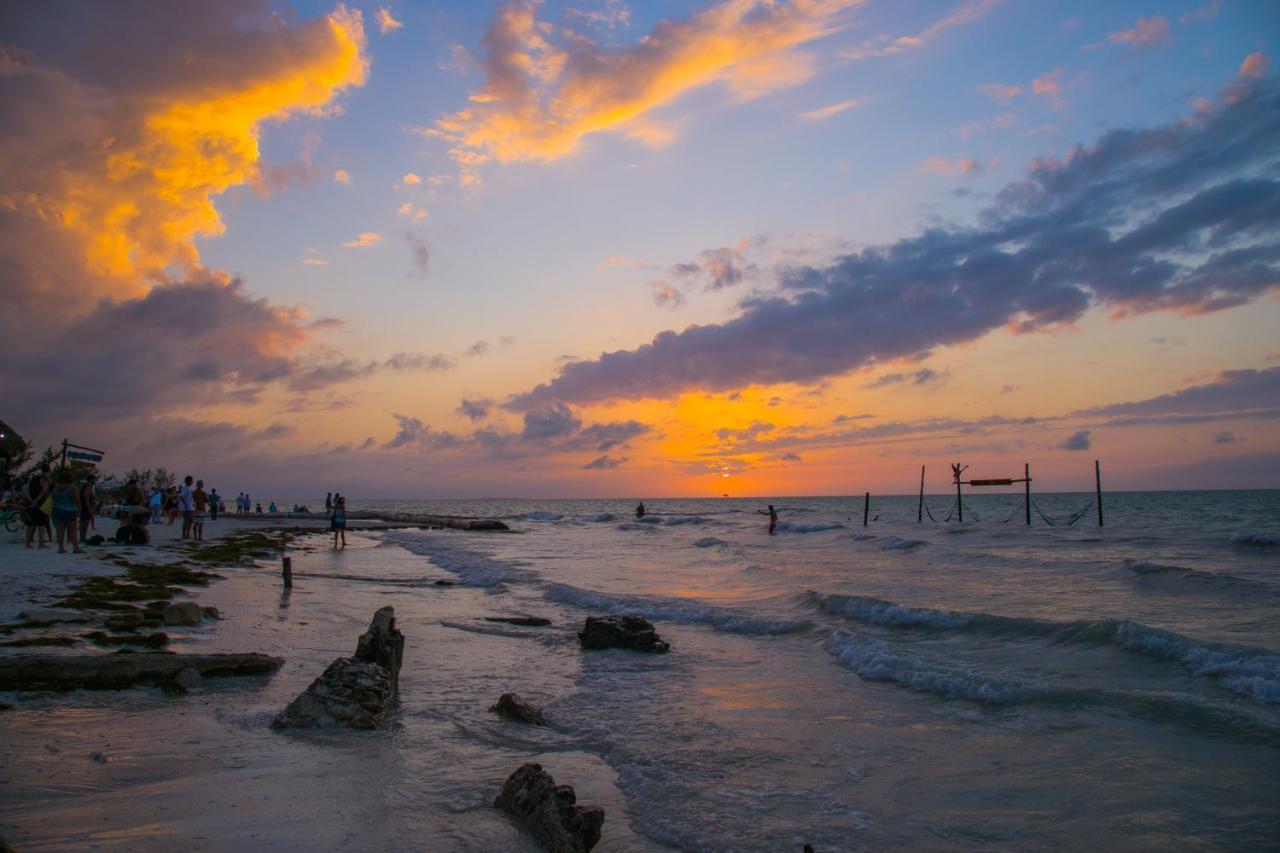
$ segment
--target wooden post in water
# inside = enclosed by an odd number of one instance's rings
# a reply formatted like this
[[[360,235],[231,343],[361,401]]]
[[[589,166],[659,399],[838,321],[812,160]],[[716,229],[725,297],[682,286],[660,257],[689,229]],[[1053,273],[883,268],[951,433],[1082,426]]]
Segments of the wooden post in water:
[[[963,510],[962,503],[961,482],[960,477],[958,474],[956,477],[957,501],[958,517],[959,523],[963,523]]]
[[[1103,527],[1103,502],[1100,478],[1100,462],[1095,460],[1096,499],[1097,503],[1098,526]]]
[[[1025,518],[1027,526],[1031,524],[1031,513],[1030,484],[1031,480],[1029,474],[1029,463],[1024,463],[1025,493]]]
[[[922,465],[919,496],[918,511],[918,523],[922,522],[923,516],[923,500],[924,492],[925,470],[925,466]]]
[[[864,496],[864,527],[868,526],[869,506],[869,492],[866,492]]]
[[[290,556],[282,556],[282,570],[283,580],[285,588],[292,588],[292,568]]]

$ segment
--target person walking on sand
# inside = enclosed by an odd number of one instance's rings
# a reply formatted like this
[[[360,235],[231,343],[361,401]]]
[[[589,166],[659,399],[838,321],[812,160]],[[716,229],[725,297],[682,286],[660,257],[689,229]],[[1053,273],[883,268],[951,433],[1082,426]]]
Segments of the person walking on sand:
[[[182,516],[183,521],[182,525],[181,538],[186,539],[190,537],[194,521],[194,512],[195,508],[192,487],[195,479],[190,475],[186,475],[178,492],[178,509]]]
[[[341,538],[341,546],[344,550],[346,545],[345,539],[346,517],[345,499],[339,495],[333,506],[331,514],[331,529],[334,534],[334,550],[338,549],[339,545],[339,538]]]
[[[79,541],[83,542],[87,540],[89,528],[96,530],[94,485],[96,481],[95,475],[90,474],[80,488],[78,496],[81,510],[79,518]]]
[[[774,535],[778,517],[773,505],[770,504],[767,511],[762,510],[758,510],[757,513],[763,515],[767,515],[769,518],[768,534]]]
[[[151,522],[156,524],[160,523],[163,505],[164,496],[158,485],[152,488],[149,499],[150,517]]]
[[[25,510],[23,514],[26,528],[26,548],[32,548],[34,540],[38,539],[38,545],[40,549],[46,548],[46,534],[48,523],[48,517],[41,508],[50,495],[50,487],[42,471],[33,474],[24,491]]]
[[[52,515],[57,531],[58,554],[66,553],[64,542],[69,539],[75,554],[83,553],[77,537],[77,519],[80,513],[80,502],[79,493],[69,469],[64,468],[58,472],[51,493],[53,502]]]
[[[192,530],[194,540],[203,540],[204,525],[207,518],[209,498],[203,487],[204,483],[202,479],[196,482],[195,488],[192,492],[193,514]]]

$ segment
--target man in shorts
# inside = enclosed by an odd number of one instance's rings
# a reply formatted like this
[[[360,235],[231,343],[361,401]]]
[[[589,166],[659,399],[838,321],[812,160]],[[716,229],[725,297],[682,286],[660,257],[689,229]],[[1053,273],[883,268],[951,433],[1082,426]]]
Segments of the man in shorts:
[[[208,514],[208,508],[209,496],[204,490],[203,480],[198,480],[192,493],[192,498],[194,510],[193,515],[193,539],[202,541],[204,527]]]
[[[178,493],[177,508],[183,518],[181,538],[185,539],[190,537],[194,521],[195,508],[192,487],[194,480],[191,475],[187,475],[179,489]]]

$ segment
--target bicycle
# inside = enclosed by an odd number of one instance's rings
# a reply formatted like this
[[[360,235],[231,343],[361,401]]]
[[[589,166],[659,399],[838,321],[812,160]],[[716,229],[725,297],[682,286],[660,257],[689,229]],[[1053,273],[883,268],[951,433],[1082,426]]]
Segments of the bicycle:
[[[0,519],[6,531],[11,532],[16,532],[23,528],[24,524],[22,519],[20,510],[15,507],[0,507]]]

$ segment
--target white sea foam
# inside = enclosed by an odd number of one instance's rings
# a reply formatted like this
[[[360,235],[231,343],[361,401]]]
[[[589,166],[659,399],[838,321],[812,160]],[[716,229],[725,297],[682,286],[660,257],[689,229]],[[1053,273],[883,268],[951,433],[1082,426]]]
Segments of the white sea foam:
[[[701,524],[714,523],[714,520],[698,515],[689,515],[687,516],[667,516],[661,518],[661,523],[670,526],[675,526],[691,524]]]
[[[617,516],[612,513],[605,512],[586,516],[582,520],[592,523],[602,523],[616,520]]]
[[[902,550],[907,551],[928,545],[924,540],[906,539],[895,536],[888,536],[881,546],[881,550]]]
[[[810,524],[786,521],[781,521],[775,526],[779,530],[795,533],[805,533],[818,532],[845,527],[842,524],[833,522],[831,523],[814,523]]]
[[[558,521],[563,519],[564,515],[542,511],[530,511],[525,514],[524,519],[532,521]]]
[[[804,621],[781,619],[777,620],[765,619],[734,609],[712,605],[695,600],[655,596],[639,596],[608,594],[561,583],[548,585],[544,594],[548,599],[583,609],[612,614],[639,615],[652,620],[683,623],[706,624],[718,630],[733,633],[753,635],[770,635],[790,633],[807,629],[811,624]]]
[[[1120,622],[1115,627],[1112,641],[1120,647],[1150,655],[1179,661],[1183,666],[1196,675],[1216,677],[1222,687],[1266,703],[1280,703],[1280,656],[1263,649],[1223,644],[1200,643],[1174,633],[1131,622]]]
[[[831,614],[844,616],[865,622],[888,626],[917,626],[948,629],[958,628],[970,623],[973,617],[967,614],[950,611],[911,607],[871,597],[836,595],[823,595],[811,593],[823,610]]]
[[[916,691],[933,693],[947,698],[968,700],[989,704],[1008,704],[1027,701],[1039,695],[1042,691],[1017,679],[998,677],[938,662],[928,662],[916,657],[896,652],[886,643],[861,637],[836,629],[824,645],[842,664],[865,680],[894,683]]]
[[[1232,542],[1238,544],[1267,547],[1280,545],[1280,536],[1273,534],[1254,531],[1241,531],[1233,534],[1231,537]]]
[[[490,556],[465,548],[451,536],[410,530],[392,530],[385,534],[386,540],[400,545],[413,553],[429,558],[433,564],[458,576],[462,583],[469,586],[494,587],[509,581],[530,581],[536,579],[536,574],[519,563],[494,559]]]

